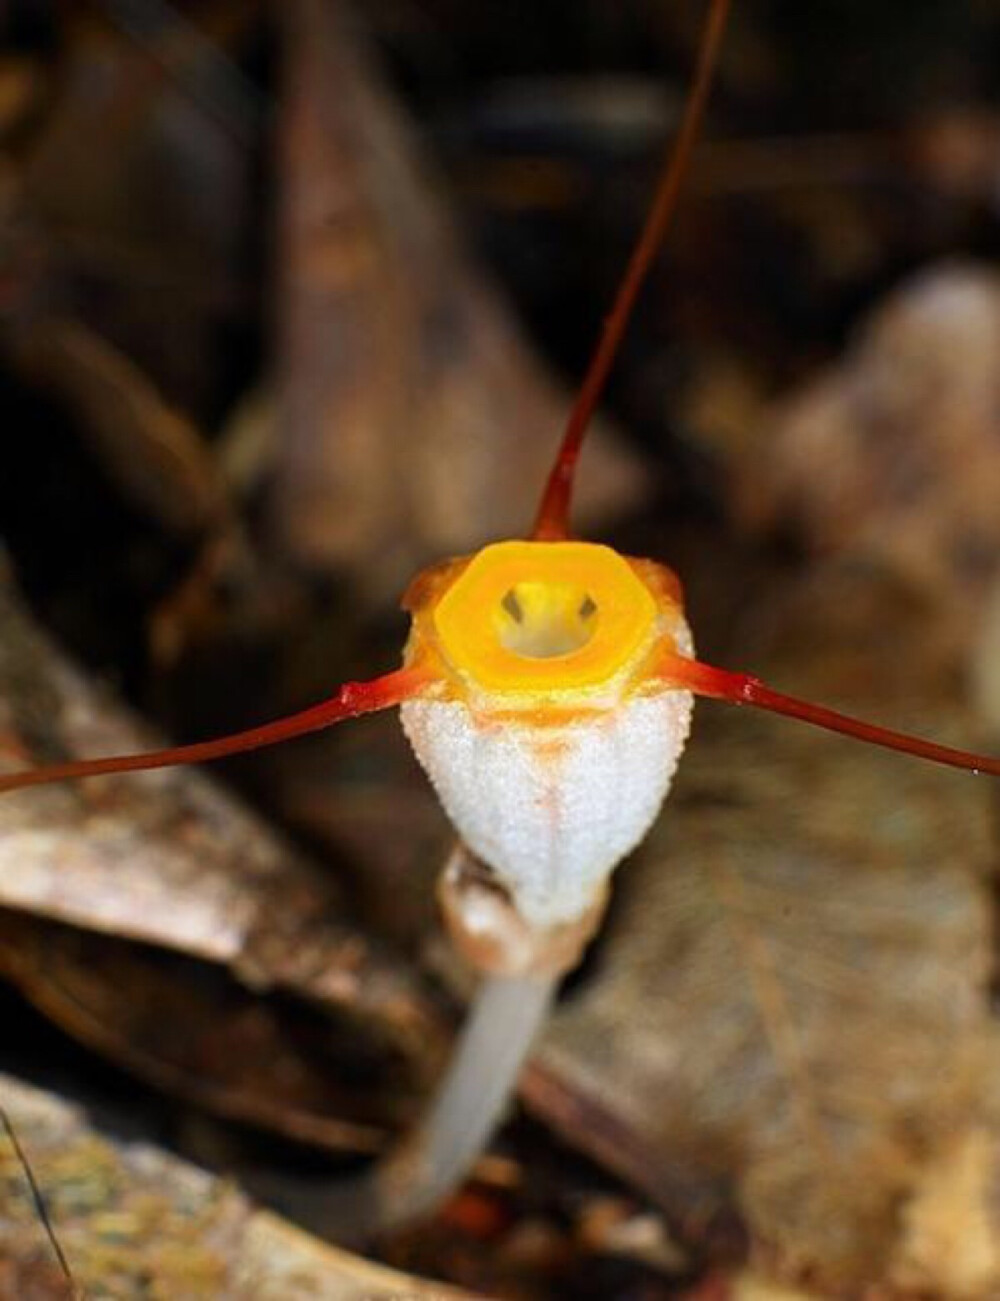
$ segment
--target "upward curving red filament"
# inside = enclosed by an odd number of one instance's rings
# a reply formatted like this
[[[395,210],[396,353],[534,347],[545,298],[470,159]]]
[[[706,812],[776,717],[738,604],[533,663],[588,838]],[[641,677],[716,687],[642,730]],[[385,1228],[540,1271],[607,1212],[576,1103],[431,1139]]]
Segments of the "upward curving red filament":
[[[681,185],[706,106],[713,73],[728,14],[729,0],[712,0],[701,43],[698,64],[685,104],[679,129],[668,155],[648,217],[635,247],[566,426],[556,458],[543,491],[530,539],[538,541],[559,541],[569,537],[569,516],[576,469],[583,442],[630,318],[634,305],[674,214]]]
[[[867,743],[902,752],[934,762],[978,773],[1000,776],[1000,758],[980,755],[932,742],[848,716],[816,704],[777,692],[752,675],[719,669],[681,656],[671,656],[662,671],[663,678],[671,685],[685,688],[701,696],[754,707],[788,716]]]
[[[343,684],[334,695],[322,703],[279,720],[220,738],[141,754],[94,759],[41,767],[8,775],[0,775],[0,794],[27,787],[86,777],[205,762],[257,749],[329,727],[350,718],[392,707],[417,694],[431,680],[424,671],[408,667],[369,681]]]

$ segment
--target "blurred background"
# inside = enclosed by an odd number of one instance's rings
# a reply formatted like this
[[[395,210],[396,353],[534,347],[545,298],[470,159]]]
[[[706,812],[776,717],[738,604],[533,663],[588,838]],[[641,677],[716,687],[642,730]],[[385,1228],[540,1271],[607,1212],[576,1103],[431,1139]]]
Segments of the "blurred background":
[[[339,682],[392,667],[406,633],[398,596],[419,566],[526,530],[571,399],[647,206],[695,58],[704,5],[683,0],[566,4],[104,0],[86,5],[17,0],[0,10],[0,506],[4,731],[14,760],[39,762],[120,732],[113,695],[178,741],[234,730],[323,699]],[[725,1296],[793,1284],[821,1297],[876,1284],[892,1295],[992,1296],[1000,1286],[1000,1234],[987,1192],[997,1174],[992,919],[995,803],[986,787],[739,717],[700,724],[674,820],[623,875],[608,931],[574,981],[510,1135],[433,1232],[383,1245],[399,1267],[515,1297]],[[580,480],[580,531],[674,565],[685,582],[703,656],[944,740],[996,747],[1000,736],[1000,11],[985,0],[812,3],[750,0],[735,7],[704,131],[673,228],[631,325]],[[375,1149],[414,1114],[443,1058],[468,985],[437,937],[432,886],[450,835],[390,718],[380,718],[225,767],[260,824],[174,788],[11,805],[9,885],[0,884],[1,1065],[20,1079],[87,1103],[109,1134],[147,1140],[252,1180],[293,1216],[307,1203],[300,1185]],[[228,949],[179,921],[201,872],[254,921]],[[50,865],[92,843],[90,894]],[[222,1283],[162,1282],[162,1260],[143,1265],[171,1296],[224,1295]],[[153,893],[119,905],[120,871],[142,860]],[[100,1230],[66,1212],[68,1238],[87,1261]],[[145,1295],[120,1260],[116,1296]],[[26,1211],[0,1243],[16,1262]]]

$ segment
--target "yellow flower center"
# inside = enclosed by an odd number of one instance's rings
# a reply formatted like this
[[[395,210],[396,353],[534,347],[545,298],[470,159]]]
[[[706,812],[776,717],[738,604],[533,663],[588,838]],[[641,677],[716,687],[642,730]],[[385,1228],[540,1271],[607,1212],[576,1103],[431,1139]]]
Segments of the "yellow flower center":
[[[509,542],[491,544],[478,553],[439,601],[432,617],[441,648],[454,668],[469,675],[484,690],[514,692],[573,690],[597,686],[608,682],[651,642],[658,612],[654,597],[626,560],[608,547],[582,542]]]

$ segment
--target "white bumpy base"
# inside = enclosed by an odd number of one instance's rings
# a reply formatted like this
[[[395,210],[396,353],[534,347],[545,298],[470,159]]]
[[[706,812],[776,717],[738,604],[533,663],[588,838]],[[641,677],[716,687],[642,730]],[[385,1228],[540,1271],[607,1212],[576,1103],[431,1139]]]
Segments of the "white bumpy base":
[[[566,724],[522,722],[516,716],[479,714],[457,701],[412,700],[401,706],[402,725],[450,818],[471,851],[494,870],[526,920],[542,928],[574,920],[591,907],[612,869],[645,836],[665,797],[688,734],[694,697],[687,690],[665,689],[649,695],[636,695],[613,708],[577,716]]]

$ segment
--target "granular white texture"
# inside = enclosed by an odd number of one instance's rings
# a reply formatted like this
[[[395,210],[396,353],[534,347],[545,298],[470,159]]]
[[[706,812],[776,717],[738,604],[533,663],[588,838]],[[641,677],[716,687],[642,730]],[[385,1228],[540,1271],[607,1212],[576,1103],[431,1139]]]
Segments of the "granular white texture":
[[[496,872],[527,921],[542,927],[575,920],[593,904],[601,887],[615,866],[645,836],[665,797],[689,731],[693,697],[685,690],[665,689],[649,695],[635,695],[613,707],[577,715],[565,723],[539,723],[507,713],[502,718],[488,712],[476,712],[460,701],[412,700],[401,706],[401,722],[447,813],[469,848]]]

